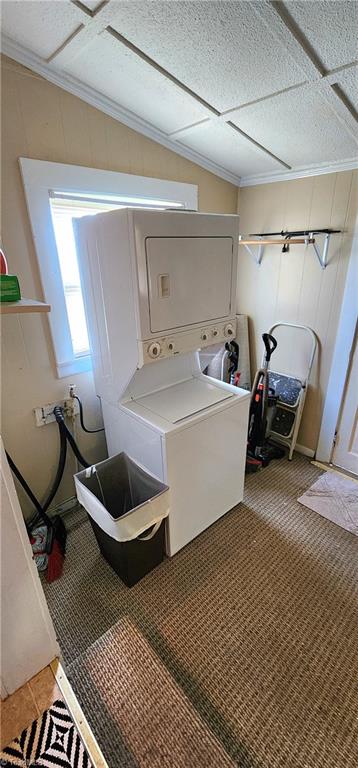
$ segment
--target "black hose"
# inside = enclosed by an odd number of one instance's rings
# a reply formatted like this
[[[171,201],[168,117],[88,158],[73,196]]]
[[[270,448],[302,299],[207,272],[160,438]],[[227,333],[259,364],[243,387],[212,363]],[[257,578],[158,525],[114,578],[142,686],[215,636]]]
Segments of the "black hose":
[[[84,458],[80,452],[79,448],[78,447],[72,434],[65,424],[64,423],[64,428],[66,435],[68,441],[76,457],[81,465],[85,468],[87,468],[91,466]]]
[[[86,468],[91,466],[83,457],[72,434],[68,428],[65,423],[63,411],[59,405],[54,408],[54,413],[56,420],[61,428],[73,451],[76,457],[81,465]]]
[[[96,433],[104,431],[104,427],[102,428],[94,429],[90,429],[85,426],[84,422],[83,407],[82,403],[80,399],[77,395],[73,395],[74,399],[78,401],[79,405],[79,411],[80,423],[83,430],[87,433]]]
[[[56,422],[58,423],[60,438],[60,455],[56,475],[48,496],[43,505],[42,510],[44,513],[47,510],[54,498],[57,492],[63,476],[66,462],[67,450],[67,442],[66,435],[61,422]]]
[[[54,497],[58,489],[62,479],[65,467],[67,454],[67,439],[79,463],[86,468],[90,466],[81,454],[79,450],[72,434],[66,426],[62,409],[57,405],[54,410],[54,414],[58,425],[60,437],[60,456],[55,478],[45,502],[41,505],[37,498],[29,486],[7,451],[5,451],[10,468],[20,484],[35,507],[37,513],[31,521],[27,525],[28,530],[31,530],[40,518],[48,527],[52,527],[52,522],[46,512]]]
[[[32,502],[39,516],[43,517],[43,511],[42,507],[40,503],[28,485],[26,481],[8,453],[9,452],[5,451],[8,463],[14,475],[17,479],[23,488],[29,498]]]
[[[38,521],[39,517],[49,528],[53,524],[46,512],[54,497],[58,489],[64,473],[67,451],[67,442],[66,435],[63,429],[60,421],[57,421],[60,435],[60,454],[58,466],[55,478],[45,502],[41,505],[12,459],[6,451],[7,459],[10,467],[15,476],[32,502],[37,512],[37,514],[27,523],[27,527],[31,530]]]

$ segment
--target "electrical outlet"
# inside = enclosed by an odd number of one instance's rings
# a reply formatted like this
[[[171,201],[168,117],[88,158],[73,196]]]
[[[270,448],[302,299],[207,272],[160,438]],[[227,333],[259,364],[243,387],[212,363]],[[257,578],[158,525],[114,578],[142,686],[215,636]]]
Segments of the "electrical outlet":
[[[72,398],[67,398],[67,399],[44,405],[33,409],[36,426],[41,427],[56,421],[53,413],[55,406],[59,406],[64,409],[64,413],[65,417],[79,414],[79,409],[78,402]]]
[[[35,420],[36,426],[40,427],[55,421],[55,418],[53,412],[56,405],[64,408],[64,401],[58,401],[53,403],[49,403],[39,407],[33,409]]]
[[[79,404],[77,400],[73,397],[70,397],[65,399],[63,404],[64,406],[64,413],[66,418],[73,418],[73,417],[78,415],[79,413]]]

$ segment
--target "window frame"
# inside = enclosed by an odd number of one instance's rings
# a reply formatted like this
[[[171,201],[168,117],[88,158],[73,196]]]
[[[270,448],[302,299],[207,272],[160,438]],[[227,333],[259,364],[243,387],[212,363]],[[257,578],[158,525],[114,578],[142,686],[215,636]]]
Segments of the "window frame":
[[[58,254],[52,218],[49,193],[53,190],[67,193],[124,196],[133,196],[160,199],[183,204],[184,209],[198,210],[198,186],[191,184],[165,180],[79,166],[25,158],[19,158],[20,167],[34,243],[39,266],[44,298],[51,306],[51,311],[48,315],[55,357],[58,378],[91,370],[92,366],[91,354],[74,355]]]

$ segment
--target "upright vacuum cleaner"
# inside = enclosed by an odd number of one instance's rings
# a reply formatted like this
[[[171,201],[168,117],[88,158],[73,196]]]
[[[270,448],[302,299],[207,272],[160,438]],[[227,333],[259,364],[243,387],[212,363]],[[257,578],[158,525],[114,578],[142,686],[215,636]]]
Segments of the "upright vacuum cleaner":
[[[266,435],[268,430],[268,423],[269,407],[273,410],[277,400],[273,391],[269,386],[269,366],[271,357],[277,346],[277,340],[271,335],[265,332],[262,336],[266,352],[262,366],[256,373],[252,390],[249,417],[249,422],[246,467],[246,472],[253,472],[267,466],[272,459],[284,458],[285,453],[284,449],[266,439]]]

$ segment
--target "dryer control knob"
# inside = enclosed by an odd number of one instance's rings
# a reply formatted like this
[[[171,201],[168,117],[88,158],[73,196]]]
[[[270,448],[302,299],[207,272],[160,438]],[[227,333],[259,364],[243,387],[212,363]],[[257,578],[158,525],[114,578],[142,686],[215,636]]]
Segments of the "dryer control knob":
[[[151,358],[154,359],[160,356],[161,350],[160,344],[158,342],[154,342],[149,345],[148,349],[148,353]]]
[[[234,336],[234,329],[233,325],[229,323],[224,328],[224,336],[230,338]]]
[[[207,341],[208,339],[208,333],[205,329],[203,332],[202,330],[201,336],[201,340],[203,341]]]
[[[169,352],[174,352],[175,348],[175,343],[172,341],[168,341],[167,347]]]
[[[211,333],[213,337],[219,336],[218,335],[218,330],[219,329],[216,328],[212,329]]]

